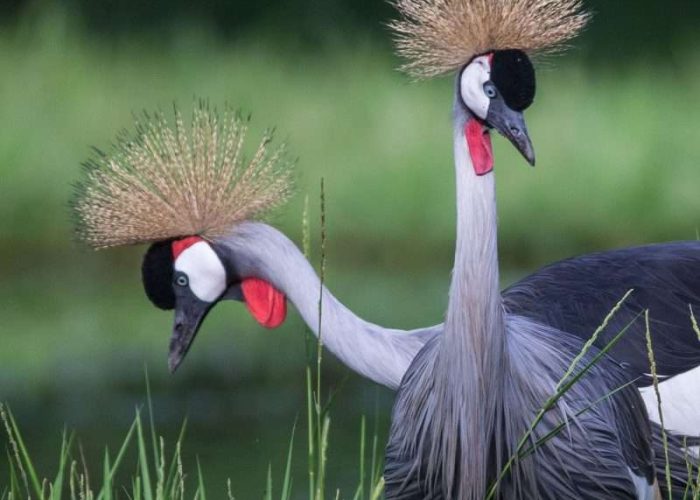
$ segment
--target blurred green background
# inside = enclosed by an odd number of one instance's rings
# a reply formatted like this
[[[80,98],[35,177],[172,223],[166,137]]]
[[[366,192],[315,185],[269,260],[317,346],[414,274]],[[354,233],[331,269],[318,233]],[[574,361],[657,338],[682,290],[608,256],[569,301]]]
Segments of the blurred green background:
[[[309,196],[314,247],[318,248],[319,178],[325,177],[328,227],[328,284],[341,300],[364,318],[387,326],[412,328],[442,321],[453,253],[454,193],[450,123],[452,84],[450,78],[415,84],[398,72],[384,24],[392,15],[391,7],[381,0],[290,0],[189,2],[185,0],[32,1],[13,0],[0,3],[0,399],[12,406],[40,468],[50,475],[56,463],[62,428],[76,429],[86,461],[97,464],[105,446],[116,447],[145,396],[144,367],[149,369],[159,430],[172,443],[185,416],[190,422],[185,445],[186,468],[194,469],[198,456],[213,498],[223,498],[228,476],[238,499],[261,497],[268,463],[280,472],[293,422],[305,409],[303,327],[295,313],[277,331],[262,331],[239,305],[230,303],[213,310],[184,366],[174,377],[167,374],[166,358],[171,316],[152,308],[141,291],[139,268],[142,249],[121,249],[95,253],[74,244],[67,201],[91,146],[107,147],[118,130],[130,127],[134,111],[170,107],[175,100],[185,111],[196,96],[252,111],[256,132],[274,124],[299,161],[297,197],[272,221],[300,243],[303,199]],[[504,285],[552,261],[583,252],[668,240],[696,238],[700,227],[700,35],[700,3],[619,0],[587,2],[596,15],[592,25],[566,56],[541,61],[537,101],[526,116],[538,155],[538,168],[530,169],[503,139],[495,139]],[[343,387],[333,406],[328,484],[349,492],[357,479],[359,416],[378,417],[380,437],[385,433],[393,394],[356,377],[328,356],[324,374],[327,389]],[[297,496],[304,490],[302,439],[298,447]],[[4,459],[0,457],[0,490],[7,479]]]

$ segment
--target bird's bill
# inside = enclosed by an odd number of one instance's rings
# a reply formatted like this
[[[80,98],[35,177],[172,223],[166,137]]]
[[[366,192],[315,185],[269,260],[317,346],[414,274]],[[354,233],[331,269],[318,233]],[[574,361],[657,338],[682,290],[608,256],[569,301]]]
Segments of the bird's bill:
[[[529,137],[523,113],[510,109],[503,100],[494,100],[490,106],[486,120],[486,122],[511,142],[527,161],[530,165],[535,166],[535,152],[530,137]]]
[[[276,328],[284,322],[287,312],[286,298],[284,294],[265,281],[252,278],[230,285],[220,298],[212,303],[200,300],[192,294],[181,295],[176,298],[174,326],[170,342],[169,356],[168,361],[170,372],[174,373],[183,361],[193,342],[207,314],[216,303],[225,300],[243,302],[254,319],[262,326],[266,328]]]
[[[197,298],[179,298],[175,310],[175,316],[172,335],[170,341],[168,364],[170,372],[174,373],[183,361],[192,344],[201,325],[213,304],[196,299]]]

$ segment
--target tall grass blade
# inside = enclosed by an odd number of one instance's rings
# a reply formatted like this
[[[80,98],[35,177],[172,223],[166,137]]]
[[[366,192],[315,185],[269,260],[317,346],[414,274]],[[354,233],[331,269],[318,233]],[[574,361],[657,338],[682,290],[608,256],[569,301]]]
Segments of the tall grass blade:
[[[199,500],[206,500],[206,492],[204,478],[201,467],[201,464],[199,458],[197,458],[198,483],[198,496]]]
[[[73,437],[67,437],[67,431],[64,429],[62,436],[61,449],[60,454],[58,471],[53,483],[50,485],[51,489],[50,496],[51,500],[60,500],[62,497],[63,486],[65,474],[65,470],[68,460]]]
[[[9,408],[5,409],[5,407],[0,404],[0,414],[10,437],[10,442],[13,447],[18,467],[23,477],[27,491],[27,495],[31,497],[29,485],[27,482],[27,476],[34,491],[34,495],[38,498],[43,498],[43,492],[40,480],[39,481],[37,472],[32,462],[13,415]]]
[[[594,344],[597,340],[601,332],[605,330],[611,320],[617,313],[622,306],[633,292],[633,290],[629,289],[622,298],[606,316],[600,326],[595,330],[593,334],[585,344],[580,352],[574,359],[565,373],[560,380],[557,386],[558,391],[572,374],[582,359]]]
[[[111,469],[109,452],[107,448],[105,448],[105,452],[103,466],[103,482],[102,489],[99,495],[100,498],[104,498],[104,500],[112,500],[112,484]]]
[[[175,452],[171,461],[166,481],[166,490],[171,492],[171,495],[174,495],[178,485],[176,480],[177,479],[178,470],[177,466],[180,459],[180,454],[181,444],[185,435],[187,423],[187,418],[185,418],[181,427],[176,443]]]
[[[227,480],[227,490],[228,500],[235,500],[235,498],[232,491],[232,485],[231,480],[229,477]]]
[[[108,478],[104,480],[111,484],[112,480],[122,461],[135,432],[137,423],[138,413],[137,416],[134,420],[122,444],[113,464],[110,469]],[[107,492],[103,489],[98,495],[97,500],[107,500],[106,496]]]
[[[287,458],[281,496],[281,500],[288,500],[291,496],[291,484],[292,480],[291,475],[291,468],[293,456],[293,452],[294,440],[296,428],[296,420],[292,430],[287,457]]]
[[[316,500],[323,500],[325,459],[324,438],[323,434],[327,431],[323,417],[324,412],[321,406],[321,372],[323,356],[323,331],[322,327],[323,309],[323,292],[325,281],[325,270],[326,264],[325,260],[326,232],[326,222],[324,178],[321,176],[320,187],[320,214],[321,234],[320,249],[321,253],[320,258],[320,278],[318,308],[318,333],[316,359],[316,379],[315,408],[317,440],[318,446],[317,465]]]
[[[318,475],[316,495],[316,500],[323,500],[325,497],[325,478],[327,459],[328,439],[330,424],[330,418],[325,415],[322,425],[322,429],[321,438],[319,442],[318,469]]]
[[[380,481],[382,470],[381,471],[382,461],[379,455],[379,439],[378,435],[379,423],[379,412],[377,394],[375,392],[375,404],[373,430],[372,448],[371,467],[371,484],[376,484]]]
[[[159,442],[160,446],[160,451],[159,455],[160,459],[160,463],[156,464],[157,468],[157,474],[156,497],[157,500],[165,500],[164,496],[165,490],[165,443],[163,438],[161,437]]]
[[[265,491],[264,500],[272,500],[272,475],[271,464],[268,464],[268,467],[266,479],[266,487]]]
[[[360,435],[360,447],[359,482],[356,492],[353,498],[355,500],[364,499],[365,493],[364,494],[365,478],[365,455],[366,433],[366,420],[364,414],[361,418]]]
[[[133,500],[141,500],[142,489],[141,485],[142,481],[140,476],[136,476],[132,489],[133,489]]]
[[[10,469],[10,475],[9,496],[16,498],[21,498],[19,483],[16,470],[15,463],[12,456],[8,449],[7,454],[8,462]]]
[[[315,484],[316,457],[314,441],[315,442],[314,418],[313,395],[312,384],[313,386],[311,367],[307,363],[306,372],[306,384],[307,414],[308,438],[308,467],[309,489],[309,499],[314,500]]]
[[[71,498],[72,500],[77,498],[76,493],[77,466],[77,463],[74,459],[71,464],[69,475],[69,486]]]
[[[385,482],[383,477],[380,477],[374,488],[370,497],[370,500],[379,500],[381,497],[384,491]]]
[[[136,418],[137,442],[139,461],[139,465],[140,477],[142,481],[144,500],[153,500],[153,494],[148,461],[147,456],[147,449],[144,438],[143,429],[140,410],[137,410]]]
[[[645,312],[645,326],[646,346],[651,372],[655,396],[656,396],[657,408],[659,414],[662,439],[665,458],[665,475],[669,500],[672,500],[672,487],[669,452],[668,445],[668,437],[666,432],[662,408],[661,394],[660,394],[657,369],[653,348],[650,327],[648,308]]]
[[[698,337],[698,341],[700,342],[700,327],[696,318],[693,310],[692,305],[689,304],[689,306],[691,321],[693,329]]]
[[[153,409],[150,383],[147,366],[144,364],[144,372],[146,388],[148,415],[149,419],[151,442],[154,458],[154,464],[158,465],[161,461],[161,457],[159,457],[159,450],[157,444],[157,439],[154,422],[154,414]]]
[[[309,328],[305,328],[305,343],[307,360],[307,364],[305,372],[306,376],[307,427],[307,457],[309,490],[309,500],[313,500],[315,488],[315,471],[316,467],[314,438],[315,434],[314,423],[313,398],[313,381],[311,369],[313,335]],[[303,250],[306,257],[310,260],[311,244],[309,217],[309,198],[307,194],[305,198],[302,220]]]

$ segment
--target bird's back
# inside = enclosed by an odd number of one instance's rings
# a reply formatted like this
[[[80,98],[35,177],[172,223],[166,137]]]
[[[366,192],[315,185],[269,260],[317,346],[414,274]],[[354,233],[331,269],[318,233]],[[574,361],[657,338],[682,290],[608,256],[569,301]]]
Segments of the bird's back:
[[[638,314],[649,308],[656,361],[660,374],[667,378],[700,367],[700,344],[691,324],[690,307],[700,312],[700,241],[686,241],[642,246],[589,254],[564,260],[545,267],[503,291],[504,304],[508,313],[524,316],[567,332],[582,339],[588,339],[615,305],[632,288],[632,293],[599,338],[598,346],[605,345]],[[625,365],[631,375],[642,376],[637,385],[645,386],[651,383],[647,358],[644,321],[637,321],[610,352],[613,357]]]

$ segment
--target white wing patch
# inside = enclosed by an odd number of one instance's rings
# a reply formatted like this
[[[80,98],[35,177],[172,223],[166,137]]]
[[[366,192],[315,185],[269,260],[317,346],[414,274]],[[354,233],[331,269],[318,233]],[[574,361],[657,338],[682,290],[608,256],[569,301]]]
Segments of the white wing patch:
[[[700,435],[700,366],[691,370],[659,382],[658,386],[662,404],[662,409],[665,426],[668,430],[694,436]],[[660,424],[660,420],[656,396],[653,386],[639,388],[650,418],[654,422]]]
[[[484,84],[490,80],[490,65],[488,56],[480,56],[467,66],[462,73],[460,80],[460,92],[462,100],[467,107],[482,120],[486,119],[491,100],[486,96],[484,89]]]
[[[186,274],[189,280],[189,286],[193,293],[201,300],[207,302],[214,302],[222,295],[226,288],[226,271],[218,256],[206,242],[200,241],[183,251],[177,259],[174,266],[175,270]]]

